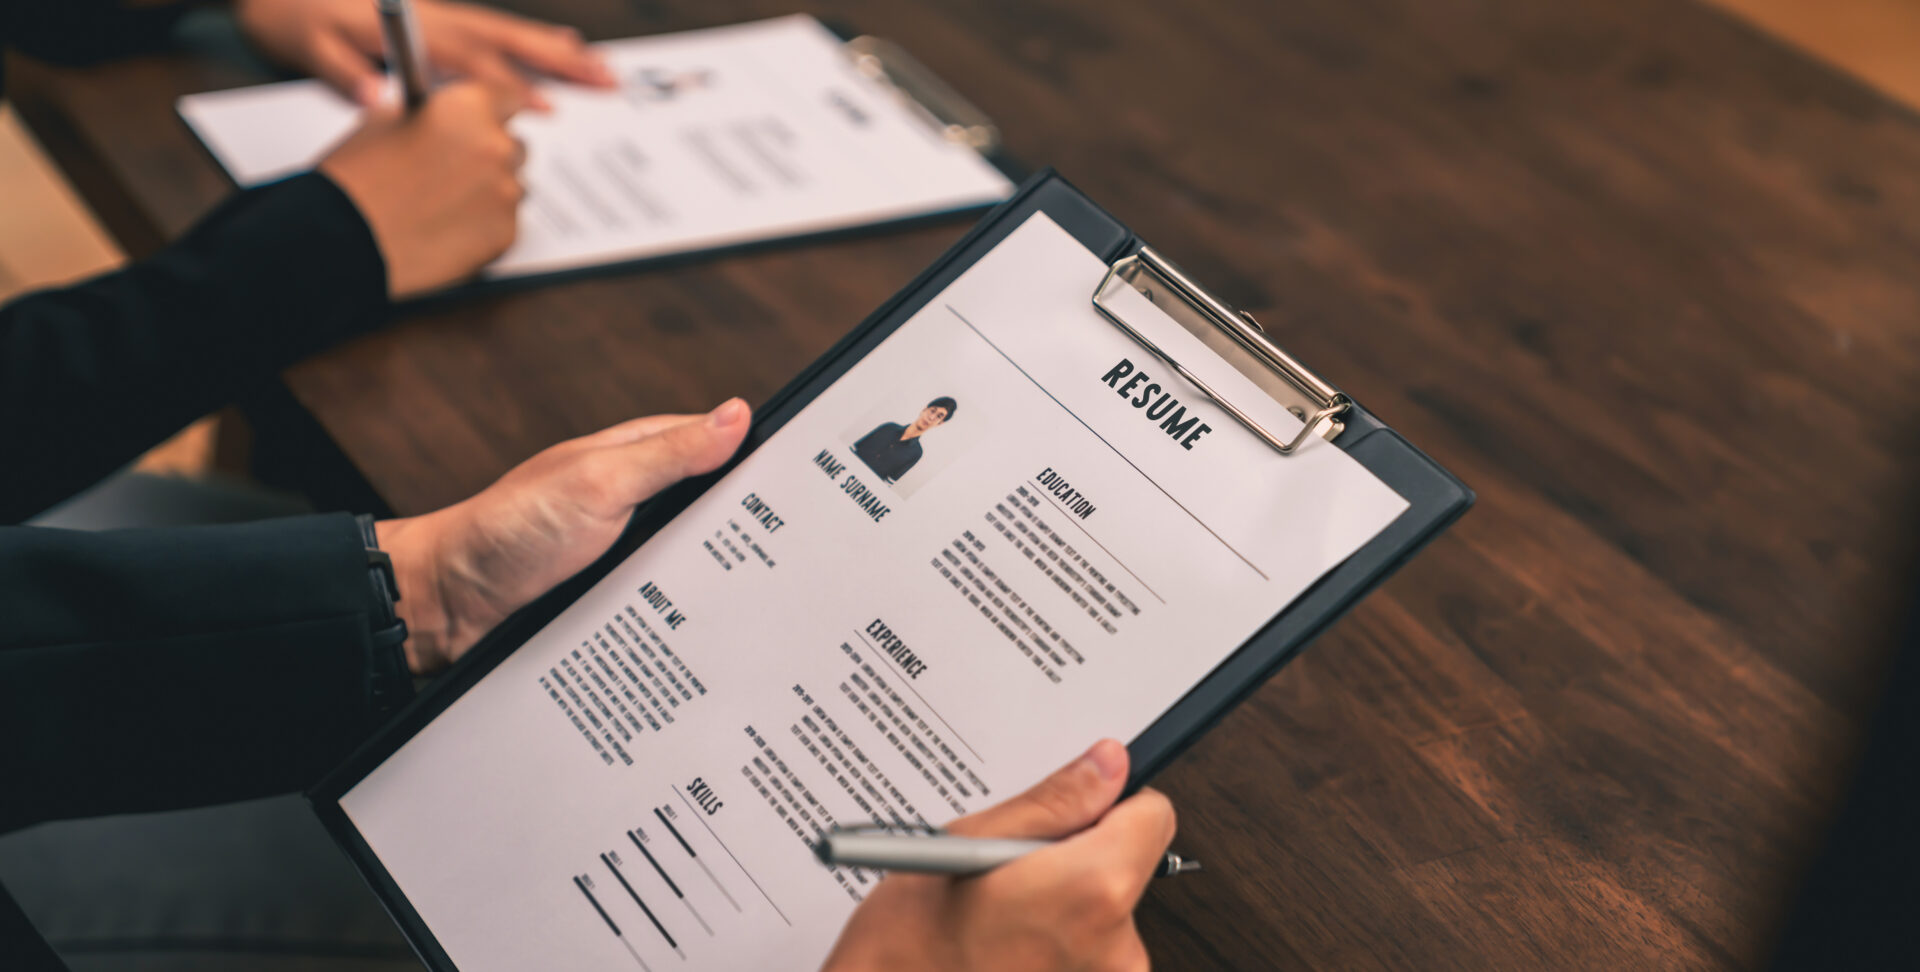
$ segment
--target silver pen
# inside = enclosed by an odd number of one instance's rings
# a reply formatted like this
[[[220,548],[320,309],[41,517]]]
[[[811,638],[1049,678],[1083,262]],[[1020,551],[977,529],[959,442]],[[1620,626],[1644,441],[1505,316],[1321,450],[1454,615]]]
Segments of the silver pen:
[[[401,81],[405,108],[410,114],[425,104],[430,93],[429,74],[422,40],[411,0],[375,0],[385,39],[389,64]]]
[[[1053,841],[1020,839],[970,838],[935,832],[904,831],[874,828],[836,828],[828,832],[813,846],[822,863],[900,872],[963,875],[978,874],[1010,862],[1026,854],[1051,845]],[[1201,870],[1201,863],[1169,851],[1153,877],[1169,877]]]

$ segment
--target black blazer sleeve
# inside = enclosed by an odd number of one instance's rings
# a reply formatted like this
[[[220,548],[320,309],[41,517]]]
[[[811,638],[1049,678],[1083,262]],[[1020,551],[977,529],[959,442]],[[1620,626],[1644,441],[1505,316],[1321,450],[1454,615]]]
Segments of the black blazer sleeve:
[[[156,48],[165,43],[174,24],[192,6],[187,2],[151,2],[136,4],[120,0],[0,0],[0,48],[9,43],[28,53],[55,62],[73,64],[84,63]]]
[[[237,525],[91,533],[28,527],[0,527],[0,833],[48,819],[178,808],[292,791],[312,785],[366,735],[375,719],[369,698],[370,625],[378,619],[361,534],[350,515],[330,514]]]
[[[381,323],[387,306],[385,265],[374,237],[350,199],[323,174],[310,173],[235,196],[159,256],[68,288],[28,294],[0,308],[0,459],[8,468],[0,483],[0,523],[19,522],[100,479],[193,420],[234,400],[247,388],[308,354]]]

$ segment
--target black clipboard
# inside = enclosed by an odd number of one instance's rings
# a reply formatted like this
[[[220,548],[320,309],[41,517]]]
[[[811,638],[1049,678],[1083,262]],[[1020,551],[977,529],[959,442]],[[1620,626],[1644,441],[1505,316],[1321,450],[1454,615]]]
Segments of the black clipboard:
[[[1469,508],[1475,497],[1465,485],[1360,405],[1261,337],[1257,325],[1212,296],[1050,168],[1037,174],[926,270],[764,404],[736,459],[712,474],[683,482],[637,510],[624,533],[599,561],[504,622],[308,795],[322,822],[361,871],[429,968],[449,972],[456,968],[339,805],[345,794],[530,637],[538,632],[869,352],[1036,212],[1044,214],[1110,265],[1105,280],[1088,282],[1090,300],[1115,286],[1133,286],[1190,330],[1219,329],[1207,342],[1239,369],[1260,368],[1271,372],[1261,384],[1306,422],[1291,442],[1257,429],[1284,453],[1314,435],[1329,439],[1407,500],[1410,506],[1383,531],[1312,585],[1128,745],[1132,761],[1130,792],[1155,775],[1370,591]],[[1111,322],[1129,332],[1126,322],[1101,308]]]
[[[843,50],[858,72],[880,86],[944,139],[969,147],[1015,185],[1027,177],[1030,171],[1006,153],[998,128],[988,116],[896,42],[858,32],[839,20],[820,20],[821,26],[841,40]],[[404,307],[425,307],[482,295],[490,295],[571,280],[683,265],[726,255],[846,239],[944,222],[988,210],[999,204],[990,202],[928,211],[847,226],[790,234],[776,234],[749,240],[506,278],[484,278],[402,301]],[[176,108],[176,113],[206,157],[232,181],[232,175],[191,123]]]

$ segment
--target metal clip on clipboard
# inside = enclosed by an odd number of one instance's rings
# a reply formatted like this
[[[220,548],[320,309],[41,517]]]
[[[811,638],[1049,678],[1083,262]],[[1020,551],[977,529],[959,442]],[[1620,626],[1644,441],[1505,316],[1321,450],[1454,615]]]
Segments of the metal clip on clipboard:
[[[992,120],[897,44],[873,36],[861,36],[845,42],[844,50],[858,72],[893,92],[898,98],[948,140],[971,147],[983,155],[991,155],[999,148],[1000,135]]]
[[[1267,338],[1255,319],[1219,301],[1150,247],[1143,246],[1135,253],[1111,264],[1092,296],[1092,304],[1101,314],[1282,455],[1292,454],[1314,434],[1333,441],[1346,427],[1340,418],[1354,404],[1347,396],[1327,384]],[[1289,440],[1275,434],[1222,396],[1111,309],[1103,300],[1117,278],[1127,283],[1304,422],[1301,430]]]

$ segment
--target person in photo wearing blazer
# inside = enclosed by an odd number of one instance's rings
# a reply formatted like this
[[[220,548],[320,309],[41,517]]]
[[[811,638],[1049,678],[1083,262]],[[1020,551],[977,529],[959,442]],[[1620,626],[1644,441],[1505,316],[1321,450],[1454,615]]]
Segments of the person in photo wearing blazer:
[[[952,419],[957,409],[957,403],[952,397],[942,396],[930,401],[910,424],[883,423],[856,442],[853,447],[854,454],[889,485],[894,484],[917,464],[924,453],[920,437]]]

